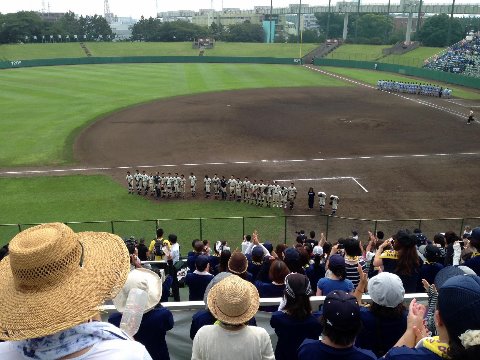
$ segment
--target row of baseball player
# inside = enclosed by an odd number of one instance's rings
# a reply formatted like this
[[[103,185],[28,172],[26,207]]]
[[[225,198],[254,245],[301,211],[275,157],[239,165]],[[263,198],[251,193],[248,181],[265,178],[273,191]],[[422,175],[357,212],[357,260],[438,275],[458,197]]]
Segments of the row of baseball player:
[[[206,199],[212,196],[216,199],[228,200],[234,200],[259,206],[285,208],[293,209],[297,193],[297,189],[292,181],[289,187],[281,186],[275,181],[271,183],[261,180],[257,183],[256,179],[251,181],[246,176],[243,181],[233,175],[228,180],[223,176],[219,177],[215,173],[213,177],[206,175],[203,180],[203,187]],[[190,184],[190,192],[192,197],[196,197],[197,178],[192,172],[187,180],[183,174],[173,173],[166,173],[147,174],[146,171],[140,173],[137,169],[134,175],[127,171],[126,179],[129,193],[134,193],[154,196],[158,198],[185,198],[187,182]],[[320,212],[324,210],[327,195],[323,192],[318,192]],[[330,195],[330,204],[332,207],[332,214],[336,213],[339,197],[335,195]]]
[[[444,88],[438,85],[426,84],[409,82],[405,82],[389,80],[377,80],[377,89],[392,92],[400,92],[404,93],[431,96],[451,98],[452,90],[448,88]]]

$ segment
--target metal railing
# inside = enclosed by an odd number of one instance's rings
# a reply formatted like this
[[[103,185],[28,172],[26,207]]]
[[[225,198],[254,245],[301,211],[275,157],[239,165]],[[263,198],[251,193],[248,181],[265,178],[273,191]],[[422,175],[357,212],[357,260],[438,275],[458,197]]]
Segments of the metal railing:
[[[64,222],[75,231],[103,231],[113,233],[125,238],[132,236],[138,239],[143,238],[150,241],[155,235],[155,230],[160,227],[164,229],[166,234],[176,233],[184,250],[190,248],[190,242],[194,239],[217,241],[226,239],[233,247],[239,245],[244,234],[251,234],[254,230],[258,231],[261,241],[269,241],[275,244],[282,242],[291,243],[297,236],[296,231],[305,230],[307,234],[312,230],[316,232],[318,238],[320,233],[324,233],[327,239],[333,241],[341,237],[351,236],[351,231],[356,230],[364,239],[368,231],[383,231],[387,236],[393,234],[400,229],[410,229],[419,228],[428,238],[433,238],[434,234],[451,230],[461,234],[466,225],[473,227],[480,225],[480,217],[460,218],[416,219],[367,219],[353,218],[315,214],[300,215],[210,218],[155,219],[139,220],[119,220],[75,222]],[[18,233],[27,228],[38,224],[33,222],[24,224],[0,224],[0,244],[6,243]]]

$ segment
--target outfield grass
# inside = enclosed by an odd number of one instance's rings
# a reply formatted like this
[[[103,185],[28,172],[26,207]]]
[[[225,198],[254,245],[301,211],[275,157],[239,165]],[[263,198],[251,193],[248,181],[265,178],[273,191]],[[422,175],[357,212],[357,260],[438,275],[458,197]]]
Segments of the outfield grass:
[[[110,42],[87,42],[85,44],[93,56],[102,57],[145,56],[198,56],[200,50],[192,48],[191,42]],[[49,44],[18,44],[0,45],[0,60],[22,60],[56,58],[86,57],[85,53],[78,43]],[[273,44],[257,43],[233,43],[217,42],[214,48],[205,50],[205,56],[235,56],[242,57],[246,56],[295,58],[300,56],[300,46],[297,44],[291,44],[277,43]],[[319,44],[302,44],[302,56],[316,48]]]
[[[310,71],[298,66],[278,65],[232,64],[124,64],[122,65],[101,65],[27,68],[2,71],[2,90],[0,97],[0,167],[28,165],[61,164],[72,162],[72,145],[76,132],[96,118],[123,107],[156,99],[179,95],[238,89],[307,86],[347,86],[344,82]]]
[[[376,61],[384,63],[389,63],[417,67],[422,67],[424,63],[424,60],[441,51],[444,48],[428,47],[420,47],[402,55],[390,55],[383,57],[382,50],[391,47],[386,45],[359,45],[347,44],[339,47],[329,54],[328,53],[327,58],[336,59],[362,61]]]
[[[380,78],[388,78],[389,80],[400,81],[404,81],[408,82],[413,81],[433,83],[449,88],[453,90],[453,95],[458,98],[476,100],[480,100],[480,92],[476,92],[462,87],[431,80],[422,79],[422,78],[409,77],[387,72],[382,72],[370,70],[339,67],[322,67],[327,71],[341,75],[367,83],[376,86],[377,82]]]
[[[431,47],[420,47],[402,55],[390,55],[378,61],[384,63],[388,63],[416,67],[423,67],[425,60],[443,50],[445,48]]]
[[[197,56],[199,52],[198,48],[193,50],[191,42],[172,43],[153,43],[132,42],[128,43],[86,43],[93,56],[168,56],[172,55],[189,56]],[[205,56],[217,56],[240,57],[248,56],[261,57],[277,57],[290,58],[299,57],[300,48],[298,44],[287,44],[277,43],[273,44],[255,43],[233,43],[217,42],[214,48],[205,50]],[[303,44],[302,49],[302,54],[304,55],[316,48],[319,44]]]
[[[349,44],[345,44],[347,45],[342,45],[330,53],[328,54],[326,58],[347,60],[364,61],[374,61],[383,56],[382,50],[391,47],[387,45],[369,45]]]
[[[222,217],[277,216],[284,214],[280,209],[267,209],[235,202],[182,200],[176,201],[148,201],[141,196],[128,194],[126,189],[106,176],[76,176],[20,178],[0,178],[3,194],[0,198],[0,207],[9,211],[2,211],[0,215],[0,224],[26,224],[48,222],[82,222],[86,221],[138,219],[180,219],[206,217],[210,218]],[[226,239],[234,246],[239,246],[243,235],[242,219],[221,220],[202,219],[202,237],[213,240]],[[179,237],[183,249],[190,249],[192,239],[200,237],[200,220],[178,220],[176,221],[162,221],[158,224],[168,233],[176,233]],[[263,239],[271,239],[275,243],[283,240],[284,230],[282,218],[275,219],[245,219],[245,232],[250,233],[257,228]],[[154,237],[156,222],[146,222],[114,223],[114,232],[123,237],[132,236],[150,239]],[[112,231],[111,223],[69,225],[76,231]],[[0,226],[0,247],[8,241],[19,231],[17,226]]]

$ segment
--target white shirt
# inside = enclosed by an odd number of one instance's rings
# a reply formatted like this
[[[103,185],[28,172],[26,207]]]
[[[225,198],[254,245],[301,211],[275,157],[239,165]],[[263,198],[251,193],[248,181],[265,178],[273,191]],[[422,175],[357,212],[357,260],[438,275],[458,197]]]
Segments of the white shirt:
[[[108,359],[123,360],[153,360],[143,345],[138,342],[129,340],[116,339],[114,340],[107,340],[96,343],[88,352],[72,359],[79,360],[104,360]],[[15,344],[12,342],[0,343],[0,359],[5,360],[23,360],[27,359],[21,353],[17,351]]]
[[[196,184],[196,180],[197,180],[195,176],[193,175],[194,176],[189,176],[190,183],[191,187],[194,187]]]
[[[218,325],[206,325],[199,330],[194,338],[192,352],[191,360],[224,360],[227,358],[237,360],[274,360],[275,358],[270,338],[266,330],[260,327],[252,326],[247,326],[237,331],[230,331],[225,329]]]
[[[172,243],[170,251],[172,258],[174,264],[179,261],[180,255],[179,244],[177,243],[173,244]]]

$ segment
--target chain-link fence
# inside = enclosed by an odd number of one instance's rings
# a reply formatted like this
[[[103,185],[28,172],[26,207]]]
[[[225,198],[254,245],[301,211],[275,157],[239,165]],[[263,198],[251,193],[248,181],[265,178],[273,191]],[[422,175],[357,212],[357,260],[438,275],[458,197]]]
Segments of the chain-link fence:
[[[400,229],[412,229],[419,228],[431,240],[436,233],[445,232],[450,230],[461,234],[467,225],[473,228],[480,225],[480,217],[466,218],[416,219],[378,220],[349,218],[324,215],[291,215],[287,216],[230,217],[222,218],[198,218],[95,221],[85,222],[72,222],[66,223],[75,231],[104,231],[117,234],[123,238],[133,236],[137,239],[145,238],[148,244],[151,239],[155,238],[155,230],[160,227],[164,229],[166,235],[172,232],[176,234],[184,251],[190,249],[192,239],[207,239],[213,242],[220,240],[226,240],[233,249],[240,247],[243,236],[257,230],[261,241],[270,241],[273,245],[284,242],[289,244],[294,241],[299,231],[304,230],[308,236],[309,231],[315,231],[317,240],[322,232],[331,243],[341,237],[351,236],[351,231],[356,231],[360,234],[360,238],[366,238],[367,231],[383,231],[387,237],[393,234]],[[0,224],[0,245],[5,244],[19,232],[37,224]]]

